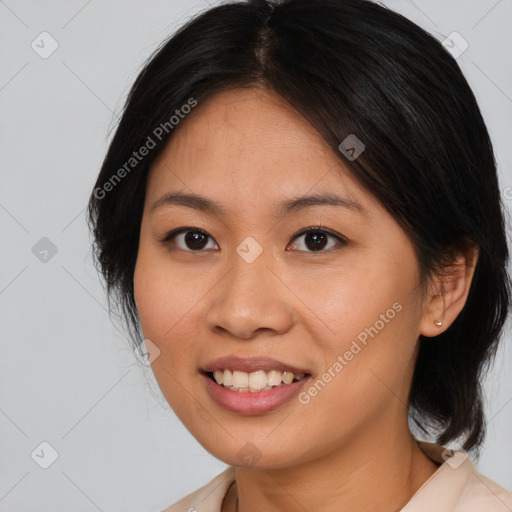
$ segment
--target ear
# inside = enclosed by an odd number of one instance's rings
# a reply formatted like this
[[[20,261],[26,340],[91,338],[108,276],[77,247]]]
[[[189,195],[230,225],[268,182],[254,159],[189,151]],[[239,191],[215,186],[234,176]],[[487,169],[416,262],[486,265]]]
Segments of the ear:
[[[420,334],[427,337],[434,337],[443,332],[453,323],[465,305],[478,259],[479,252],[477,247],[472,247],[463,252],[458,253],[448,267],[444,267],[441,273],[430,280],[427,295],[424,300],[422,318],[420,324]]]

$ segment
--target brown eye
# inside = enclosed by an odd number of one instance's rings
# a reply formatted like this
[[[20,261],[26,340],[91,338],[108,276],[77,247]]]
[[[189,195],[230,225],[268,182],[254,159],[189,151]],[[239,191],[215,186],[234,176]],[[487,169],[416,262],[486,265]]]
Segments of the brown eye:
[[[332,249],[336,248],[337,245],[343,244],[347,241],[339,235],[334,234],[321,228],[313,227],[309,227],[298,234],[292,239],[295,240],[303,237],[304,240],[301,244],[293,243],[293,248],[297,250],[309,252],[328,252]]]
[[[211,238],[206,232],[197,228],[188,227],[179,229],[169,232],[162,241],[165,245],[171,245],[186,251],[195,252],[206,249],[210,249],[213,247],[208,247],[208,243]]]

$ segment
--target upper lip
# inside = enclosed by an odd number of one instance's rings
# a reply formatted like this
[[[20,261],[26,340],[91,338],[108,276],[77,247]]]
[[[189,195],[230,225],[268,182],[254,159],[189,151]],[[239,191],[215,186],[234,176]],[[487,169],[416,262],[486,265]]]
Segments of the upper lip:
[[[310,374],[311,372],[306,369],[295,366],[272,358],[258,357],[243,358],[234,356],[229,356],[225,357],[222,357],[209,362],[201,368],[202,371],[208,373],[217,370],[224,370],[226,369],[242,371],[248,373],[254,372],[259,370],[268,371],[275,370],[283,372],[287,371],[296,374],[302,374],[300,373]]]

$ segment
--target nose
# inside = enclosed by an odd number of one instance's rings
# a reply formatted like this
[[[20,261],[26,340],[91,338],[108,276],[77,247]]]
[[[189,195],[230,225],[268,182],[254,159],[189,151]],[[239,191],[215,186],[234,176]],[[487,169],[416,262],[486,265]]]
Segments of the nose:
[[[206,318],[208,327],[211,331],[243,340],[251,340],[261,332],[266,331],[268,335],[282,334],[291,328],[294,322],[293,305],[292,300],[294,296],[279,277],[276,265],[272,264],[272,255],[265,256],[265,251],[254,261],[249,263],[235,253],[231,269],[210,294],[211,300]]]

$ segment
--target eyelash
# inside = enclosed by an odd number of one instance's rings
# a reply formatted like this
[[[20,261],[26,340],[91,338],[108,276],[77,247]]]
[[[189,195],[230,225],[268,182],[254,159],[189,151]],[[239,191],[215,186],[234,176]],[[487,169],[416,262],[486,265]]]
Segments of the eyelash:
[[[339,249],[347,243],[347,240],[342,236],[319,226],[312,226],[303,229],[293,236],[288,244],[288,245],[296,239],[310,233],[320,233],[336,239],[338,243],[334,247],[324,250],[314,251],[304,250],[298,251],[311,254],[328,253]],[[165,236],[160,242],[169,248],[172,239],[181,234],[190,232],[205,235],[211,240],[214,240],[207,232],[199,228],[188,226],[190,227],[184,227],[178,228],[169,232]],[[177,249],[192,253],[202,253],[205,249],[196,250],[184,249],[178,247]]]

